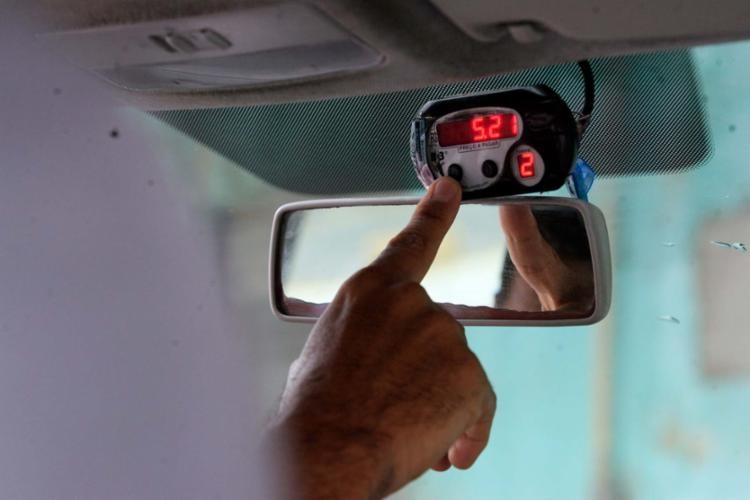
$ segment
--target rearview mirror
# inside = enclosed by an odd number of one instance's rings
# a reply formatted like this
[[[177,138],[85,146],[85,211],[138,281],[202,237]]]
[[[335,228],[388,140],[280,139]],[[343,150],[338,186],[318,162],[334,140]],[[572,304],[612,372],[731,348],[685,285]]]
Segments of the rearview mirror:
[[[450,312],[457,320],[468,325],[495,325],[554,326],[592,324],[602,319],[608,312],[611,298],[611,277],[609,243],[604,217],[594,205],[574,199],[545,197],[519,197],[464,202],[433,264],[422,284],[432,299]],[[409,221],[418,198],[390,198],[312,201],[284,205],[276,212],[271,242],[270,287],[272,309],[280,319],[295,321],[315,321],[334,297],[341,284],[355,272],[373,261],[388,243]]]

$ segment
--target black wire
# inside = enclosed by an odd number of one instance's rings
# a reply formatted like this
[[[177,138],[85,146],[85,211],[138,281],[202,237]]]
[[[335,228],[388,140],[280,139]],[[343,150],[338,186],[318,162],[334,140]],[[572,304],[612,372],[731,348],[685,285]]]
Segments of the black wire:
[[[585,131],[589,124],[594,107],[595,95],[595,84],[593,72],[590,64],[588,60],[582,60],[577,63],[581,71],[584,81],[584,104],[578,119],[578,130],[579,140],[582,138]]]

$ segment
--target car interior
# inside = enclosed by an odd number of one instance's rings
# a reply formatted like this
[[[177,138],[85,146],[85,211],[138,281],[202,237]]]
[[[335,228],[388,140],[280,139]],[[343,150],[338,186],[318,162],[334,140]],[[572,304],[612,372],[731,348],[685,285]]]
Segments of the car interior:
[[[426,473],[390,498],[742,499],[750,496],[750,309],[746,305],[750,284],[750,169],[746,167],[750,120],[750,3],[735,0],[628,2],[609,0],[544,1],[438,0],[132,0],[43,0],[0,5],[2,77],[0,81],[0,424],[0,498],[249,498],[259,458],[252,452],[312,326],[348,276],[371,261],[405,222],[431,182],[450,175],[464,187],[464,204],[423,286],[461,322],[500,399],[489,448],[471,470]],[[532,219],[562,264],[569,300],[553,307],[534,297],[507,233],[511,215]]]

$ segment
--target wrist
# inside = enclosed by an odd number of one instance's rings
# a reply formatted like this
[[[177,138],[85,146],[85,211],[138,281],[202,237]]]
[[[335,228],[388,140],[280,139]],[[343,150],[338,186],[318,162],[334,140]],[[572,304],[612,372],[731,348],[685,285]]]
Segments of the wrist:
[[[315,419],[292,415],[277,423],[268,433],[274,447],[280,446],[283,462],[279,481],[286,498],[297,500],[310,500],[338,498],[357,499],[380,498],[390,491],[394,472],[387,453],[389,437],[365,426],[345,425],[331,420]]]

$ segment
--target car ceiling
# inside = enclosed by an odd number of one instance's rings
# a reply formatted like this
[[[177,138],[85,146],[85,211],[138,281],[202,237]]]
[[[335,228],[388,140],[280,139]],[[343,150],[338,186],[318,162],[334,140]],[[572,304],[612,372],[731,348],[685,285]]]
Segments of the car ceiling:
[[[121,90],[120,97],[149,110],[237,106],[373,94],[464,81],[520,69],[544,66],[579,59],[627,54],[750,37],[750,4],[743,0],[724,0],[712,2],[686,2],[682,0],[662,0],[658,2],[623,2],[619,0],[600,0],[505,2],[486,0],[377,0],[310,0],[305,3],[382,56],[382,63],[373,68],[288,81],[277,81],[245,88],[137,92]],[[39,38],[51,48],[85,69],[95,51],[100,65],[102,58],[110,57],[112,66],[117,68],[125,54],[144,46],[131,40],[120,44],[91,43],[90,34],[106,26],[108,35],[126,33],[128,28],[143,26],[171,29],[180,25],[180,20],[231,14],[251,15],[259,9],[302,2],[242,0],[174,0],[164,1],[138,0],[127,2],[115,0],[43,0],[33,4],[33,14],[44,21]]]

